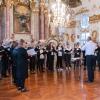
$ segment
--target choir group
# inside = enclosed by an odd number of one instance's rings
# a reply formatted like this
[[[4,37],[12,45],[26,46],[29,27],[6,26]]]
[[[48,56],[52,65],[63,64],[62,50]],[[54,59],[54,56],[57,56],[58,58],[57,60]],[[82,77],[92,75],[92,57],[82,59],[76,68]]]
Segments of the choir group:
[[[71,44],[67,44],[69,43],[63,45],[62,43],[59,43],[56,47],[53,42],[50,42],[50,43],[46,45],[45,43],[39,42],[36,44],[32,41],[30,46],[25,44],[28,44],[22,39],[19,41],[12,41],[9,46],[5,46],[4,43],[0,42],[0,80],[7,76],[12,74],[13,82],[16,85],[17,89],[23,92],[27,91],[27,89],[25,87],[25,80],[28,76],[28,74],[29,70],[31,74],[40,73],[42,73],[46,71],[52,72],[56,71],[55,70],[59,72],[60,71],[66,70],[67,71],[71,71],[72,68],[74,68],[74,70],[77,68],[81,67],[82,63],[84,66],[84,70],[89,69],[87,68],[86,67],[86,60],[90,61],[85,57],[90,57],[91,56],[85,53],[87,52],[84,44],[81,49],[81,47],[79,43],[76,43],[74,46],[74,48],[69,45]],[[93,59],[94,63],[93,64],[93,69],[94,71],[96,67],[96,63],[97,61],[99,72],[100,70],[100,48],[98,44],[97,47],[95,50],[95,56]]]

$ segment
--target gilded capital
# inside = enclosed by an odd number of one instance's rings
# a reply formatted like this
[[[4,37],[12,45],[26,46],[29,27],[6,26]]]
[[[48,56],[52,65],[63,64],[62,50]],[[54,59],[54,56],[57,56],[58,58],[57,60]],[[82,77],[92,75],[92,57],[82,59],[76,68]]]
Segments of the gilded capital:
[[[45,1],[44,0],[40,0],[40,7],[43,8],[45,7]]]
[[[36,8],[32,9],[32,12],[35,13],[39,13],[39,8],[34,7]]]
[[[46,8],[44,11],[44,14],[48,14],[48,10]]]
[[[36,2],[33,1],[35,0],[32,0],[30,4],[30,7],[32,10],[35,9]]]

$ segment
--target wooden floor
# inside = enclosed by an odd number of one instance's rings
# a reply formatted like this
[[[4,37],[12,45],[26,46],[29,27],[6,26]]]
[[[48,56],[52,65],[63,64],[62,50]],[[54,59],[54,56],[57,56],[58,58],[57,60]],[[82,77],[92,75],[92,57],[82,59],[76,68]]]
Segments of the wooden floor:
[[[100,72],[96,71],[95,74],[95,82],[93,83],[85,83],[84,80],[86,80],[86,72],[82,70],[81,71],[81,79],[79,79],[79,75],[78,71],[73,71],[73,70],[70,72],[65,72],[67,71],[60,72],[56,73],[58,72],[51,73],[49,72],[34,74],[30,75],[27,81],[26,80],[26,85],[29,90],[29,91],[25,93],[21,93],[16,90],[15,85],[14,87],[11,83],[11,79],[10,77],[2,80],[0,82],[0,100],[100,100]]]

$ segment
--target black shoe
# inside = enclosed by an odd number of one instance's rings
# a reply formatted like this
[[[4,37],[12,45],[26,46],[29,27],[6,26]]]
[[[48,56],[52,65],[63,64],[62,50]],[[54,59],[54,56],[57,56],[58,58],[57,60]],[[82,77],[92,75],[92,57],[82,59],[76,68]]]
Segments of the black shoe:
[[[43,70],[40,72],[45,72],[45,70]]]
[[[1,80],[2,80],[1,76],[0,79]]]
[[[83,69],[86,70],[86,68]]]
[[[6,78],[8,77],[8,75],[4,75],[1,77]]]
[[[20,87],[17,88],[19,92],[21,90],[23,89]]]
[[[27,92],[30,91],[25,88],[23,88],[22,90],[21,88],[21,92]]]
[[[87,80],[87,81],[84,82],[88,83],[93,83],[93,81],[92,81]]]

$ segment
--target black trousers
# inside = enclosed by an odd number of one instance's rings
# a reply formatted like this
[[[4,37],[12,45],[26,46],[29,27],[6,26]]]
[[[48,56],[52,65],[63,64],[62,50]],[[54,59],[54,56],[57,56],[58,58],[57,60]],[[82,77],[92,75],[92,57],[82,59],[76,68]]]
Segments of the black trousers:
[[[86,68],[86,57],[85,55],[83,62],[84,68]]]
[[[78,59],[74,61],[74,69],[81,66],[81,61],[82,60]]]
[[[57,56],[57,68],[62,68],[63,67],[62,64],[62,56]]]
[[[87,55],[86,58],[86,62],[88,74],[88,81],[94,81],[94,70],[95,60],[94,62],[95,56],[91,55]]]
[[[8,61],[2,61],[2,75],[3,77],[7,76],[8,65]]]
[[[66,54],[66,56],[65,60],[66,58],[65,63],[67,67],[71,67],[71,55],[70,54]]]
[[[46,65],[47,69],[49,69],[49,66],[50,56],[51,55],[47,54],[47,58]]]
[[[44,69],[44,59],[39,59],[39,60],[38,64],[39,62],[38,68],[40,72],[41,70],[41,73]]]
[[[25,78],[18,78],[16,79],[17,87],[20,87],[21,89],[25,88]]]
[[[2,72],[2,62],[0,60],[0,79],[2,75],[1,76]]]
[[[96,68],[96,62],[97,58],[98,57],[94,56],[94,67],[93,65],[95,71]]]
[[[48,65],[48,69],[51,71],[55,70],[54,69],[54,55],[50,55],[50,57]]]
[[[100,55],[98,55],[97,58],[97,62],[99,70],[100,70]]]
[[[16,66],[12,65],[12,73],[13,83],[16,83]]]
[[[31,73],[33,71],[35,71],[36,60],[36,56],[32,56],[31,58],[30,56],[30,69]]]

